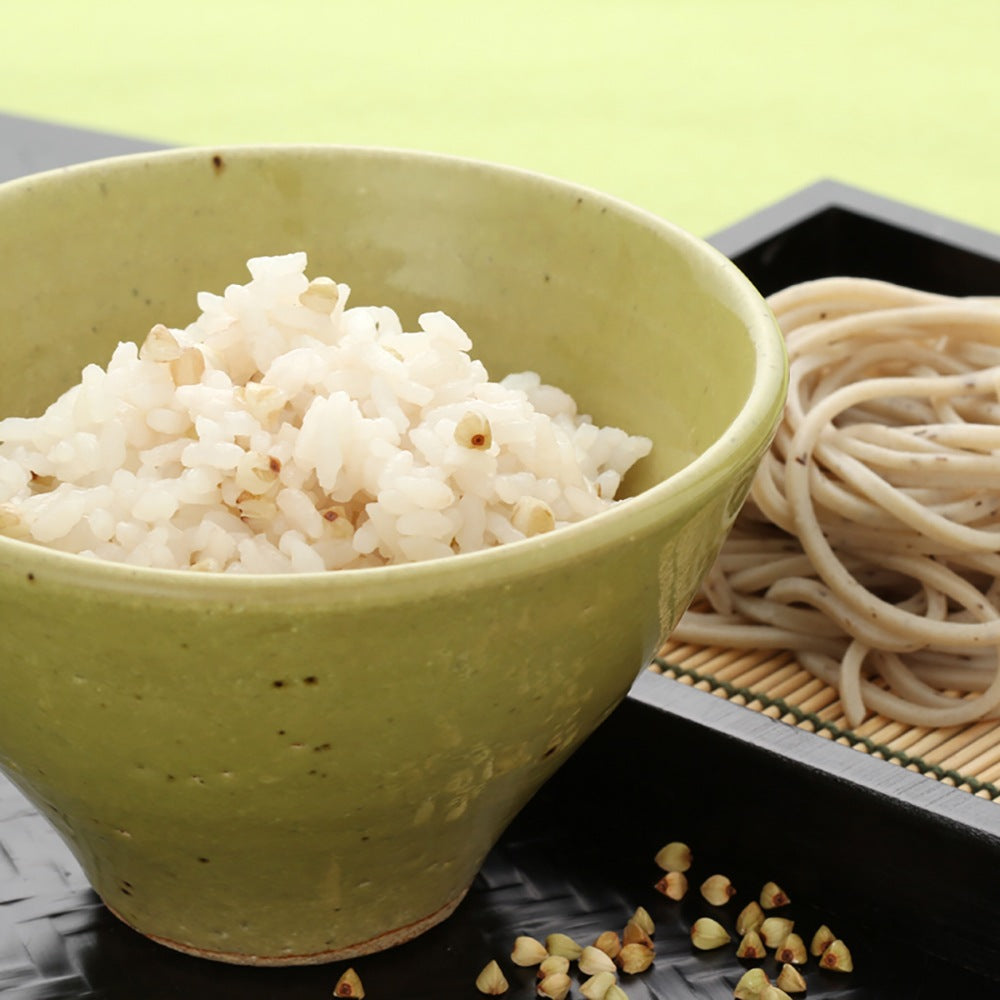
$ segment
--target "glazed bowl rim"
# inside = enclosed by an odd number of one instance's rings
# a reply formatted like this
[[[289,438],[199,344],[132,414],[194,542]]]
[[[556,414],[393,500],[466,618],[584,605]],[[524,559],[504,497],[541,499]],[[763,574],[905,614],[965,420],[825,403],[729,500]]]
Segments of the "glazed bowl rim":
[[[663,237],[712,276],[710,291],[745,322],[754,355],[755,372],[747,397],[735,417],[708,447],[670,476],[600,513],[550,533],[451,558],[357,569],[299,573],[197,573],[190,570],[133,566],[60,551],[37,543],[0,536],[0,571],[21,573],[34,583],[42,577],[73,586],[195,599],[245,600],[252,594],[270,600],[346,599],[355,605],[381,593],[386,600],[464,588],[472,577],[478,583],[515,578],[582,559],[587,553],[646,535],[670,513],[692,508],[738,468],[746,466],[767,448],[779,420],[787,387],[787,361],[783,337],[764,299],[737,266],[708,243],[662,217],[622,199],[587,186],[530,169],[451,154],[387,146],[307,143],[193,146],[118,155],[33,174],[0,183],[0,200],[41,185],[57,184],[76,177],[125,170],[165,162],[236,156],[282,157],[341,156],[409,160],[496,175],[585,199]]]

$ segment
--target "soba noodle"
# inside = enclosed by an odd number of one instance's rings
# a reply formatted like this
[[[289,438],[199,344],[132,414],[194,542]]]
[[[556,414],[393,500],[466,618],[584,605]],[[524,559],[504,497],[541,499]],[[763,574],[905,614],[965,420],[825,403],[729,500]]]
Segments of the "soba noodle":
[[[857,726],[869,710],[916,726],[951,726],[1000,715],[1000,298],[952,298],[864,279],[836,278],[803,283],[779,292],[768,300],[788,341],[790,370],[789,395],[782,423],[752,485],[750,497],[702,590],[710,610],[689,610],[673,635],[679,641],[709,645],[795,651],[802,666],[838,689],[848,723]]]

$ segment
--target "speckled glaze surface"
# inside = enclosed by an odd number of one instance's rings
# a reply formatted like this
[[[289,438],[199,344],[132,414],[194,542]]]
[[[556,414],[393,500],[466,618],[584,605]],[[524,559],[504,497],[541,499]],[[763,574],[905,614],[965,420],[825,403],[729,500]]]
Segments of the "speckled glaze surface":
[[[422,310],[444,308],[466,328],[493,376],[529,368],[569,390],[594,417],[652,437],[655,450],[629,480],[630,500],[590,521],[527,541],[443,562],[299,577],[218,577],[100,564],[0,537],[0,764],[66,837],[98,892],[120,917],[143,933],[192,953],[249,964],[292,964],[346,957],[402,941],[448,915],[511,817],[618,702],[689,600],[730,525],[777,422],[784,396],[785,360],[780,336],[761,298],[734,268],[705,244],[642,212],[590,191],[523,172],[423,154],[327,146],[176,151],[108,161],[0,185],[0,321],[6,357],[0,372],[0,414],[36,413],[77,378],[85,362],[105,362],[118,339],[141,339],[155,321],[181,326],[195,317],[195,292],[244,280],[247,257],[306,249],[312,274],[330,274],[352,286],[352,302],[395,304],[406,326]]]

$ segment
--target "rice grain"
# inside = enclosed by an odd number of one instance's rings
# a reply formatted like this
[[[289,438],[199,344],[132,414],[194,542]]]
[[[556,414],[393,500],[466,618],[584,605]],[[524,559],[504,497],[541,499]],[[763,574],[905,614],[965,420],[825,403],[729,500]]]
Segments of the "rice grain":
[[[196,296],[201,315],[184,329],[155,325],[142,344],[119,343],[105,368],[88,363],[79,381],[36,418],[11,416],[0,421],[0,533],[93,558],[162,568],[239,573],[317,572],[444,558],[525,539],[609,509],[626,471],[652,448],[648,439],[594,424],[567,393],[527,371],[493,382],[482,363],[470,357],[472,342],[456,321],[442,312],[424,313],[414,331],[407,331],[389,306],[347,307],[350,288],[327,277],[307,278],[304,252],[249,260],[250,282]]]

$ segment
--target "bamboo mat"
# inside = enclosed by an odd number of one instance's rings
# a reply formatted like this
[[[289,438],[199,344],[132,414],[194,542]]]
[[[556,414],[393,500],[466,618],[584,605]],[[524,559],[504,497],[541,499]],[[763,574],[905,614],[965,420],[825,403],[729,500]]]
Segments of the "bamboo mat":
[[[651,670],[805,730],[989,800],[1000,800],[1000,719],[950,727],[918,727],[895,722],[881,715],[870,716],[854,730],[847,725],[837,691],[799,666],[792,652],[752,651],[691,645],[669,640],[652,663]]]

